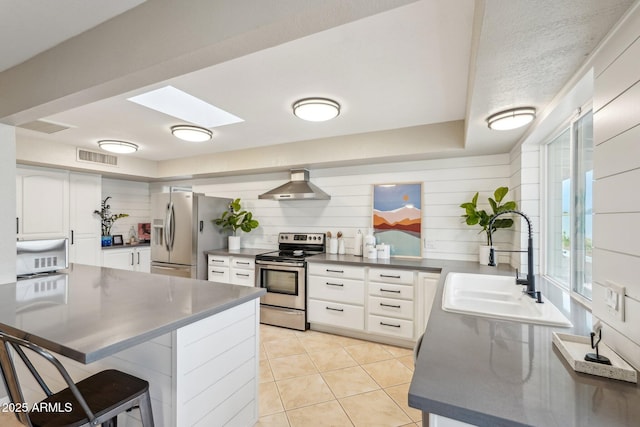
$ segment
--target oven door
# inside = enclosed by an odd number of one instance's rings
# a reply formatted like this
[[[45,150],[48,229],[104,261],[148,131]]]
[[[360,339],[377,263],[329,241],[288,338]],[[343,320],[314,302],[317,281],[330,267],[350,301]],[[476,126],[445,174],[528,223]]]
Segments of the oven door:
[[[267,262],[256,260],[256,286],[266,289],[267,293],[261,297],[261,303],[280,307],[304,310],[306,306],[306,280],[304,263],[298,263],[294,265],[276,262]]]

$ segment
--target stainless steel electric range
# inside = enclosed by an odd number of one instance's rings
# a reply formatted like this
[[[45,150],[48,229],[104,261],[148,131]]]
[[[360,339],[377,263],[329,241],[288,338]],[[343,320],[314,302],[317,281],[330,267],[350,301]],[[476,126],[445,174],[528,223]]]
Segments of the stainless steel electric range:
[[[306,314],[307,257],[325,252],[325,235],[321,233],[279,233],[279,250],[256,256],[256,286],[266,289],[267,293],[261,297],[261,323],[301,330],[309,329]]]

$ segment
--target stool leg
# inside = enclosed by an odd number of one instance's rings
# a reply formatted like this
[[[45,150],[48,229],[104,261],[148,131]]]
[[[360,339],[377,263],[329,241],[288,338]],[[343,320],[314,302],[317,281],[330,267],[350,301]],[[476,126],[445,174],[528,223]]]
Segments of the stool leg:
[[[142,427],[154,427],[154,422],[149,392],[145,392],[140,398],[139,403],[139,410],[140,408]]]

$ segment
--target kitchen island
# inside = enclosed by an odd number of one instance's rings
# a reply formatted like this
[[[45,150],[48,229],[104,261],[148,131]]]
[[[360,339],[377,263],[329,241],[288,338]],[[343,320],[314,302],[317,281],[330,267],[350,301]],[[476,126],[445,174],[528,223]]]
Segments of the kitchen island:
[[[100,267],[74,264],[57,274],[0,285],[0,329],[33,342],[63,356],[61,360],[76,381],[108,367],[125,371],[149,381],[156,426],[222,425],[228,423],[235,425],[252,425],[258,418],[257,398],[259,298],[265,292],[261,289]],[[137,426],[138,413],[134,411],[119,419],[121,426]],[[37,384],[25,383],[27,402],[39,399]],[[44,361],[41,369],[50,369]]]

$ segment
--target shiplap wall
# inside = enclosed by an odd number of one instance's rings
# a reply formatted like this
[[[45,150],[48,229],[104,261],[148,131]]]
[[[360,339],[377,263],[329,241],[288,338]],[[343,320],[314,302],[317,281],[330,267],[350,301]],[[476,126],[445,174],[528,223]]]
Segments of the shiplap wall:
[[[522,144],[515,147],[510,153],[511,177],[510,191],[514,191],[509,200],[516,200],[518,204],[518,209],[527,215],[531,221],[534,252],[534,272],[539,273],[540,257],[540,235],[541,227],[540,214],[540,146],[533,144]],[[513,250],[526,250],[528,242],[528,228],[525,219],[514,216],[515,227],[514,228]],[[511,257],[511,265],[525,274],[528,269],[527,253],[514,253]]]
[[[611,327],[604,334],[606,343],[640,370],[640,286],[637,276],[640,271],[640,192],[640,95],[640,7],[637,6],[624,25],[609,42],[603,59],[596,63],[594,92],[594,175],[595,179],[594,192],[593,314]],[[620,321],[612,314],[604,302],[608,280],[626,287],[626,295],[624,299],[625,321]]]
[[[111,232],[112,235],[121,234],[126,240],[129,235],[130,227],[133,226],[137,233],[137,223],[150,222],[151,213],[150,206],[150,187],[148,183],[113,179],[103,178],[102,183],[102,200],[108,196],[112,196],[108,203],[111,207],[111,212],[115,214],[122,213],[130,214],[129,216],[118,220],[114,223]]]
[[[259,200],[258,195],[286,182],[289,178],[288,174],[281,173],[205,179],[192,182],[193,190],[212,196],[235,198],[240,197],[245,208],[249,209],[260,222],[260,227],[248,234],[242,234],[243,247],[254,248],[277,248],[277,232],[343,232],[347,253],[352,253],[356,234],[359,229],[365,234],[372,221],[372,200],[373,184],[421,182],[423,186],[422,208],[423,212],[422,237],[423,257],[438,259],[477,260],[478,245],[485,240],[479,233],[479,227],[470,227],[462,222],[460,204],[470,200],[475,192],[479,190],[482,206],[489,209],[486,199],[497,187],[505,185],[510,186],[512,173],[509,154],[430,160],[363,166],[311,170],[311,181],[331,195],[331,200],[287,201]],[[500,246],[511,247],[513,231],[501,230],[496,233],[495,240]],[[500,255],[500,262],[509,262],[509,255]]]

